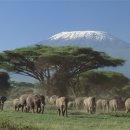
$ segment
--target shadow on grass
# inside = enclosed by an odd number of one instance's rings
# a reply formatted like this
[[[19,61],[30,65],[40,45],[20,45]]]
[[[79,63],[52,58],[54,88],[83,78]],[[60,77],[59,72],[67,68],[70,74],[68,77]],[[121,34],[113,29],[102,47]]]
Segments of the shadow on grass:
[[[109,119],[113,117],[121,118],[125,118],[123,117],[129,118],[130,117],[130,113],[128,113],[128,114],[123,112],[113,113],[100,113],[92,114],[88,114],[84,112],[73,112],[68,114],[73,118],[88,118],[101,119]]]
[[[110,117],[108,115],[104,114],[89,114],[82,112],[72,112],[74,113],[69,113],[69,115],[73,118],[87,118],[85,119],[89,118],[100,119],[109,119]]]
[[[110,113],[110,116],[117,117],[121,117],[125,118],[123,117],[129,118],[130,116],[129,112],[128,114],[126,113]]]

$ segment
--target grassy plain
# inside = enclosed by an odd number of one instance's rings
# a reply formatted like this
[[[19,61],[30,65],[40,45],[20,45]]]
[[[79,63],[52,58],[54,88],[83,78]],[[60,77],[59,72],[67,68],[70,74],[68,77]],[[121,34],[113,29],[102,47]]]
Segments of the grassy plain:
[[[123,112],[104,114],[95,114],[91,115],[87,114],[84,112],[78,112],[74,110],[69,110],[68,117],[60,117],[57,115],[57,111],[52,109],[47,109],[46,107],[44,114],[37,114],[17,112],[14,112],[14,110],[5,110],[2,112],[0,112],[0,130],[130,130],[130,114],[126,114]]]

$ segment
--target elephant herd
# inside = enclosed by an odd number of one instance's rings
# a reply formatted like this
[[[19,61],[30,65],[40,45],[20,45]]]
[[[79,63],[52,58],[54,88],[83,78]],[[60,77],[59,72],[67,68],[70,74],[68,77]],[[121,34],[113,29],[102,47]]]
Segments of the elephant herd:
[[[114,98],[109,100],[107,99],[97,99],[94,97],[79,97],[77,98],[76,98],[73,106],[75,106],[77,110],[84,108],[87,112],[91,114],[96,112],[96,111],[100,112],[99,111],[106,113],[104,112],[116,112],[121,110],[125,110],[127,114],[128,113],[130,112],[130,98],[124,99],[124,100],[121,98]]]
[[[15,111],[19,111],[20,107],[23,113],[23,111],[29,112],[31,110],[34,114],[35,110],[37,113],[42,113],[44,112],[45,100],[45,96],[41,94],[24,94],[20,96],[19,99],[14,99],[13,102],[14,107]]]
[[[93,114],[97,112],[97,111],[106,112],[115,112],[119,110],[125,110],[127,114],[129,111],[130,113],[130,98],[124,99],[124,100],[121,98],[114,98],[109,100],[105,99],[98,99],[94,97],[91,96],[87,97],[78,97],[73,100],[69,100],[69,98],[65,97],[59,97],[55,95],[51,96],[52,97],[45,96],[42,94],[23,94],[18,98],[13,100],[13,104],[15,111],[19,111],[21,109],[22,112],[28,112],[32,111],[32,113],[44,113],[44,108],[46,104],[53,105],[58,110],[58,114],[63,116],[66,115],[66,116],[68,115],[67,112],[68,109],[75,109],[79,110],[83,109],[88,112],[86,113]],[[0,96],[0,109],[2,112],[4,104],[4,103],[7,99],[5,96]]]
[[[15,111],[19,111],[20,107],[23,113],[23,111],[28,112],[31,110],[33,114],[34,113],[42,113],[43,115],[44,111],[44,108],[46,104],[45,105],[45,100],[48,100],[46,99],[48,98],[45,99],[45,96],[41,94],[25,94],[21,95],[18,99],[14,99],[13,102],[13,104]],[[62,116],[66,115],[67,117],[67,109],[68,99],[65,97],[61,97],[54,96],[50,97],[50,99],[51,103],[56,105],[59,115],[63,114],[62,115]]]
[[[130,98],[124,98],[124,99],[119,97],[115,97],[111,99],[102,99],[96,98],[92,96],[88,96],[90,97],[78,97],[73,100],[69,101],[70,100],[67,100],[66,109],[67,112],[67,109],[74,109],[79,110],[83,109],[84,110],[88,112],[86,113],[93,114],[97,112],[104,112],[102,113],[115,112],[125,110],[126,110],[126,113],[130,112]],[[47,102],[53,105],[58,106],[57,104],[58,100],[58,96],[54,95],[50,97],[46,97],[46,102]]]

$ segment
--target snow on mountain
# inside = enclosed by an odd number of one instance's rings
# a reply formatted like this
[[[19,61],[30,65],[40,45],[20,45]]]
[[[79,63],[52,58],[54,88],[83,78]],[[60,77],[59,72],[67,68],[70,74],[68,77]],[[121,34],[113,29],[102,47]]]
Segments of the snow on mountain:
[[[60,39],[64,40],[62,39],[67,40],[74,40],[83,38],[88,39],[101,40],[105,40],[110,39],[108,40],[113,40],[112,36],[109,35],[108,37],[108,34],[106,32],[96,31],[74,31],[70,32],[62,32],[52,36],[48,39],[53,40],[60,40],[58,39],[62,40]]]
[[[116,71],[118,71],[125,74],[126,76],[130,77],[130,44],[115,37],[105,32],[101,31],[72,31],[70,32],[63,32],[56,34],[52,36],[47,40],[39,42],[38,44],[40,44],[52,46],[75,46],[86,47],[90,47],[94,49],[94,50],[106,52],[109,55],[113,57],[122,58],[126,60],[126,64],[125,62],[124,66],[120,66],[116,68],[106,68],[108,69]]]

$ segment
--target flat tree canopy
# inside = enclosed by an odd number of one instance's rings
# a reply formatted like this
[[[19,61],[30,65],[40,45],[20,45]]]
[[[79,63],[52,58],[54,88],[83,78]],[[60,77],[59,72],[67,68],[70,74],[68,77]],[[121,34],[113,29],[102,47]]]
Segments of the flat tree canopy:
[[[99,96],[106,96],[104,97],[111,96],[115,95],[122,96],[124,93],[127,97],[126,92],[125,90],[124,92],[124,86],[125,88],[127,84],[128,86],[129,80],[129,79],[122,74],[117,72],[96,70],[90,70],[92,71],[85,72],[81,74],[80,75],[79,81],[80,83],[80,87],[82,88],[81,91],[85,94],[81,94],[84,95],[88,94]]]
[[[58,80],[69,79],[79,75],[81,73],[89,70],[96,69],[102,67],[111,66],[115,67],[119,65],[123,65],[125,61],[121,59],[113,58],[102,52],[95,51],[90,48],[82,48],[70,46],[54,47],[45,46],[41,45],[30,46],[32,47],[21,48],[9,51],[5,51],[0,54],[0,68],[4,69],[8,71],[17,73],[25,75],[32,77],[36,79],[41,83],[44,83],[49,84],[52,79]]]

